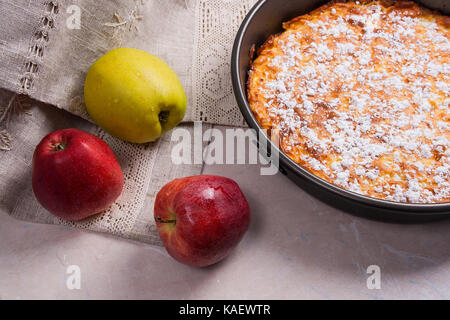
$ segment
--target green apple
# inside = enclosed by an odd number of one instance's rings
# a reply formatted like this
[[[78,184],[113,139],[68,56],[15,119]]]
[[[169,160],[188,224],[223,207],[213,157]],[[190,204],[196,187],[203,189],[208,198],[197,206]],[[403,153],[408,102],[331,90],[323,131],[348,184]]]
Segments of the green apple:
[[[185,115],[187,99],[183,87],[176,74],[163,60],[142,50],[127,48],[119,48],[108,52],[94,63],[89,70],[86,79],[84,89],[84,97],[87,110],[92,119],[101,127],[112,135],[129,142],[138,143],[143,143],[155,141],[165,133],[173,128],[181,122]]]

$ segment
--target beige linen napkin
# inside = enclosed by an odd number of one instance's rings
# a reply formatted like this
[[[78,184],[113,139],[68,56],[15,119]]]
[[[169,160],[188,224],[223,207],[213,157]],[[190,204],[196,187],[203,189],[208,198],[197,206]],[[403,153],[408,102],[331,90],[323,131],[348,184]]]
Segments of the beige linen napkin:
[[[120,46],[140,48],[161,57],[176,71],[185,88],[188,98],[188,109],[185,122],[202,121],[206,123],[243,126],[244,122],[234,100],[230,77],[230,57],[234,37],[240,23],[255,0],[59,0],[0,0],[0,87],[15,93],[28,95],[36,100],[58,107],[89,120],[83,104],[83,84],[88,67],[105,52]],[[3,90],[0,95],[0,149],[12,151],[0,151],[0,207],[16,218],[41,223],[61,224],[112,234],[153,244],[159,243],[153,220],[153,200],[157,192],[164,184],[177,177],[199,174],[203,165],[174,165],[169,157],[173,143],[169,134],[156,143],[144,145],[129,144],[112,137],[94,125],[33,101],[32,115],[13,116],[15,112],[23,109],[21,98]],[[53,217],[36,202],[30,186],[31,157],[35,146],[47,133],[59,128],[78,126],[101,137],[110,145],[121,163],[125,177],[124,193],[113,206],[101,215],[78,223],[69,223]],[[184,128],[193,131],[193,124],[184,124]],[[77,28],[77,13],[81,22]],[[210,125],[203,125],[205,131]]]
[[[133,47],[145,50],[162,58],[176,71],[185,88],[188,98],[188,109],[184,122],[200,121],[216,124],[240,126],[245,125],[232,94],[230,74],[230,60],[233,41],[238,27],[255,0],[90,0],[62,0],[58,1],[38,0],[0,0],[0,13],[3,18],[0,34],[0,86],[15,92],[25,93],[37,100],[51,104],[88,119],[82,101],[84,80],[89,66],[104,53],[116,47]],[[79,16],[79,29],[77,29],[77,21],[75,16]]]

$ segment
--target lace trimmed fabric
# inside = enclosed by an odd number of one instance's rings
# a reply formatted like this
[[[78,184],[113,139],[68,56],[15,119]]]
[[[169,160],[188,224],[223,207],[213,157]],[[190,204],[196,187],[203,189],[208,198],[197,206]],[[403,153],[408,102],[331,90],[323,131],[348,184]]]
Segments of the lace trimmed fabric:
[[[122,46],[138,47],[163,58],[177,73],[185,88],[189,102],[184,122],[202,121],[206,123],[241,127],[246,125],[237,105],[233,94],[230,73],[231,54],[235,36],[242,21],[257,0],[192,0],[181,3],[175,0],[163,4],[156,2],[146,3],[139,7],[140,22],[139,27],[140,32],[133,34],[122,34],[120,38]],[[80,96],[74,96],[68,108],[62,107],[70,112],[90,120]],[[166,18],[164,22],[154,23],[162,17]],[[122,22],[118,22],[119,28],[123,29]],[[117,28],[112,37],[116,37]],[[107,27],[116,25],[108,23]]]
[[[45,10],[40,13],[39,24],[32,37],[20,75],[19,88],[16,88],[17,80],[11,80],[16,84],[4,86],[8,89],[29,95],[36,100],[51,104],[91,121],[83,103],[83,85],[86,73],[92,63],[109,50],[119,47],[135,47],[156,55],[166,61],[177,73],[186,91],[189,102],[184,122],[202,121],[206,123],[233,126],[246,126],[233,95],[230,72],[231,51],[236,33],[242,21],[257,0],[173,0],[165,1],[111,0],[106,3],[93,0],[78,0],[81,11],[81,30],[69,30],[66,25],[68,3],[61,1],[48,1],[40,0]]]
[[[39,0],[33,3],[33,8],[27,7],[28,0],[6,0],[13,5],[1,9],[14,27],[4,31],[6,35],[0,35],[0,55],[4,58],[0,63],[0,87],[21,94],[26,94],[37,100],[53,105],[89,120],[82,99],[85,74],[92,62],[106,52],[118,46],[118,38],[123,46],[131,46],[147,50],[166,60],[178,74],[185,87],[189,103],[185,122],[201,121],[213,124],[246,126],[234,99],[230,75],[230,58],[234,37],[238,27],[256,0],[173,0],[167,1],[111,0],[107,2],[92,0],[77,0],[81,9],[82,27],[79,31],[66,29],[65,13],[69,4],[64,1],[53,1]],[[157,192],[164,184],[178,177],[199,174],[203,165],[176,166],[171,162],[170,155],[172,144],[170,133],[156,143],[143,145],[128,144],[113,137],[89,123],[88,131],[100,137],[110,145],[120,162],[125,175],[125,186],[122,194],[115,204],[104,213],[81,222],[68,222],[55,218],[42,208],[35,199],[27,179],[14,182],[21,186],[18,193],[7,193],[1,202],[13,203],[8,210],[13,217],[28,221],[63,225],[112,234],[122,237],[159,245],[159,240],[153,219],[153,201]],[[64,117],[55,111],[52,119],[40,109],[33,109],[33,115],[26,125],[13,123],[8,132],[0,130],[0,139],[4,149],[13,149],[0,157],[3,168],[7,168],[4,179],[0,179],[0,189],[7,190],[11,180],[23,176],[23,158],[31,171],[32,150],[42,137],[59,126]],[[17,38],[22,47],[16,48],[8,44],[8,38]],[[118,21],[120,16],[126,21],[131,14],[132,28]],[[192,124],[184,124],[184,129],[193,130]],[[11,7],[18,8],[12,15]],[[8,56],[14,49],[16,54]],[[121,29],[114,28],[117,23]]]
[[[194,36],[193,75],[192,79],[193,89],[193,106],[192,113],[195,120],[217,124],[237,126],[247,126],[236,104],[232,88],[230,73],[231,65],[231,55],[234,38],[241,23],[256,0],[231,0],[227,1],[211,0],[198,0],[196,8],[196,26]]]

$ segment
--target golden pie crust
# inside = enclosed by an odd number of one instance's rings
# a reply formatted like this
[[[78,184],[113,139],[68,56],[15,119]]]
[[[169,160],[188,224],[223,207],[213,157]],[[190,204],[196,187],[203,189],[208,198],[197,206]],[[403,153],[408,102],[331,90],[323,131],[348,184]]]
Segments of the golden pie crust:
[[[279,134],[280,149],[293,160],[315,175],[340,187],[363,195],[397,202],[420,203],[437,203],[450,202],[450,119],[449,110],[450,96],[450,18],[422,7],[411,1],[334,1],[283,24],[284,32],[270,37],[258,51],[249,71],[248,100],[254,114],[262,128]]]

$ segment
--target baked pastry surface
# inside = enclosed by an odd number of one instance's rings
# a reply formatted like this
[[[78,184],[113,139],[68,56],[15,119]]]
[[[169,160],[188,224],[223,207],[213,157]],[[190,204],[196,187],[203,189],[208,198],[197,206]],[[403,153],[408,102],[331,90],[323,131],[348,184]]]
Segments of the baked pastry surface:
[[[450,18],[422,7],[413,2],[377,1],[347,2],[332,2],[283,24],[284,32],[269,38],[259,51],[249,70],[248,89],[248,102],[261,127],[279,135],[280,149],[293,160],[312,173],[338,186],[363,195],[399,202],[420,203],[435,203],[450,202],[450,113]]]

